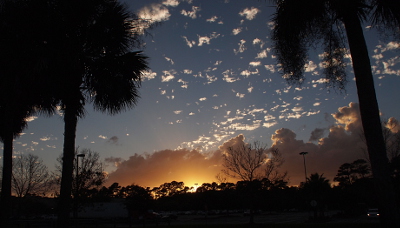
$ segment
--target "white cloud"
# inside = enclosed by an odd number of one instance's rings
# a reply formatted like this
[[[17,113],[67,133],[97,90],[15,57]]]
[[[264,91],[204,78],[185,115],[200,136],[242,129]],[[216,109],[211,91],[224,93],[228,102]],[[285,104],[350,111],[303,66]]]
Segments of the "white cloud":
[[[242,94],[238,92],[236,93],[236,97],[239,97],[240,99],[245,97],[245,94]]]
[[[261,62],[259,61],[255,62],[250,62],[249,65],[254,67],[262,65],[261,64]]]
[[[210,84],[218,80],[219,79],[215,76],[213,75],[210,75],[206,74],[207,84]]]
[[[174,114],[178,114],[182,113],[182,110],[178,110],[174,111]]]
[[[305,64],[305,68],[306,68],[305,72],[311,72],[316,71],[314,70],[318,67],[317,66],[313,61],[309,61],[309,62]]]
[[[187,46],[189,46],[191,49],[196,43],[196,41],[189,41],[187,37],[186,36],[182,36],[182,37],[185,41]]]
[[[150,23],[165,21],[169,20],[169,19],[171,15],[169,12],[168,8],[161,4],[152,4],[149,6],[147,6],[139,10],[138,15],[138,17],[145,20],[150,21]]]
[[[98,137],[102,139],[107,139],[107,136],[99,135]]]
[[[271,73],[275,73],[276,69],[275,71],[275,65],[271,65],[273,64],[269,65],[264,65],[264,66],[266,69],[267,70],[271,72]]]
[[[232,30],[232,34],[234,35],[238,35],[241,31],[242,33],[242,28],[240,27],[238,28],[236,28]]]
[[[239,45],[238,49],[234,49],[234,52],[235,54],[242,53],[247,49],[244,44],[246,43],[246,41],[242,39],[238,44]]]
[[[221,61],[216,61],[214,64],[214,66],[217,66],[221,64],[223,62]]]
[[[177,0],[166,0],[161,4],[168,6],[170,6],[175,7],[179,5],[179,1]]]
[[[31,122],[39,118],[36,116],[30,116],[26,118],[25,119],[26,122]]]
[[[258,59],[267,58],[268,56],[267,50],[262,50],[261,52],[257,53],[257,57],[256,58]]]
[[[238,14],[241,16],[243,16],[248,20],[253,20],[260,11],[260,10],[254,7],[250,7],[252,8],[246,8]]]
[[[196,19],[197,17],[197,12],[201,10],[200,7],[196,6],[192,6],[192,11],[190,11],[182,10],[181,13],[183,15],[189,17],[193,19]]]
[[[183,72],[185,74],[192,74],[192,70],[188,69],[184,69]]]
[[[176,82],[181,83],[182,83],[181,88],[183,88],[187,89],[188,87],[188,82],[183,80],[184,79],[180,79]]]
[[[259,72],[257,68],[255,71],[251,71],[247,70],[242,71],[240,74],[241,75],[248,77],[251,75],[258,74]]]
[[[215,21],[219,18],[217,16],[213,16],[210,18],[205,20],[208,22],[212,23],[213,22],[217,22]]]
[[[203,98],[199,98],[199,101],[206,101],[208,99],[205,97],[201,97]]]
[[[224,77],[223,80],[230,83],[237,82],[235,81],[240,80],[234,77],[231,77],[235,74],[230,70],[227,70],[223,72],[222,73]]]
[[[292,108],[293,113],[294,112],[298,112],[303,111],[303,108],[301,107],[296,107]]]
[[[174,70],[171,70],[167,71],[163,71],[164,75],[161,78],[161,82],[168,82],[174,79],[175,78],[174,74],[176,74],[176,71]]]
[[[263,47],[265,44],[265,42],[258,38],[255,38],[253,41],[253,45],[259,45],[261,49],[262,47],[263,49]]]
[[[202,46],[203,44],[207,44],[209,45],[211,40],[219,37],[221,35],[214,32],[213,33],[209,35],[211,36],[202,36],[198,35],[198,46]]]
[[[278,124],[278,122],[276,121],[272,121],[274,122],[269,122],[263,123],[263,127],[268,128],[269,128]]]
[[[170,58],[168,57],[164,57],[165,59],[173,65],[174,65],[174,61]]]
[[[157,75],[157,73],[155,72],[153,72],[150,70],[143,72],[143,80],[149,80],[154,79]]]

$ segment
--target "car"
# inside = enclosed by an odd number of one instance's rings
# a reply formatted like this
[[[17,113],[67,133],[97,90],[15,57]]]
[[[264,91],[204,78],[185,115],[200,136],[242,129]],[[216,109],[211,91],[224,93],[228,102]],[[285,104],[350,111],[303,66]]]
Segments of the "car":
[[[373,209],[369,209],[367,212],[368,219],[369,218],[379,218],[379,210],[376,208],[371,208]]]

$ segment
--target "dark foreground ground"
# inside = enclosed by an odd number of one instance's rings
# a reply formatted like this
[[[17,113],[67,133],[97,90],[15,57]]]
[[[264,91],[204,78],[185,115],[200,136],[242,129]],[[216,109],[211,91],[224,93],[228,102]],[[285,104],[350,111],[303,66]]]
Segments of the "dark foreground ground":
[[[254,215],[254,225],[249,224],[250,217],[242,214],[218,215],[179,215],[177,219],[165,220],[148,220],[144,222],[135,220],[130,222],[126,220],[84,219],[76,220],[72,221],[71,228],[117,228],[140,227],[149,227],[196,228],[204,227],[217,228],[226,228],[230,227],[237,228],[259,227],[278,228],[288,227],[289,228],[321,228],[323,227],[332,228],[336,227],[341,228],[380,228],[378,219],[370,219],[366,216],[362,216],[350,218],[341,218],[337,217],[332,214],[328,214],[328,218],[323,220],[317,221],[309,220],[313,213],[305,212],[288,212],[286,213],[265,213]],[[12,222],[12,228],[57,228],[54,220],[16,220]]]

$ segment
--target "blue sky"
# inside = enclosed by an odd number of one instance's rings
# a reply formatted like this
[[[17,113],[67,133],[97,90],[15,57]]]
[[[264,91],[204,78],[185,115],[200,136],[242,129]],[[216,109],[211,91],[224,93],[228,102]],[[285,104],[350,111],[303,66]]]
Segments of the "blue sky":
[[[239,139],[238,135],[243,134],[246,142],[259,141],[279,147],[286,161],[281,169],[288,171],[291,184],[297,185],[304,176],[302,157],[297,154],[302,151],[309,151],[307,158],[307,171],[324,173],[331,181],[339,166],[345,162],[351,162],[358,158],[365,158],[359,138],[360,125],[357,106],[358,99],[351,67],[348,68],[348,83],[344,92],[326,88],[323,80],[321,60],[317,57],[323,52],[311,50],[306,75],[306,81],[299,87],[288,85],[281,77],[274,54],[271,48],[270,31],[272,25],[270,21],[274,9],[268,1],[248,0],[124,0],[130,9],[142,17],[161,23],[149,31],[151,35],[144,38],[145,44],[144,54],[150,57],[149,61],[150,71],[146,73],[140,90],[141,98],[137,106],[133,109],[114,116],[96,112],[88,104],[86,117],[79,121],[76,142],[77,146],[99,152],[101,157],[109,161],[107,169],[110,174],[110,182],[116,181],[124,185],[133,183],[151,187],[175,180],[188,184],[216,181],[215,176],[221,168],[220,161],[215,152],[225,142]],[[384,119],[399,118],[399,107],[396,102],[400,94],[399,44],[390,40],[378,40],[374,30],[365,25],[365,34],[369,45],[379,104]],[[63,118],[56,115],[49,118],[38,116],[33,118],[23,135],[14,142],[15,153],[33,153],[43,159],[50,169],[54,168],[56,158],[62,153],[63,137]]]

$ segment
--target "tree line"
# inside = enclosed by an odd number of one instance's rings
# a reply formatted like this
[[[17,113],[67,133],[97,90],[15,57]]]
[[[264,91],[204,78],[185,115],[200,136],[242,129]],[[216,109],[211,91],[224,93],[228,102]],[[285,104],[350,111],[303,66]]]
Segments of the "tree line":
[[[364,214],[367,209],[377,207],[379,198],[377,197],[373,188],[373,178],[368,160],[359,159],[349,163],[345,163],[340,166],[334,179],[335,185],[322,174],[314,173],[307,177],[307,181],[298,186],[288,186],[286,175],[274,175],[272,180],[265,175],[249,180],[240,180],[235,183],[229,182],[221,182],[203,183],[197,186],[186,186],[184,182],[178,181],[166,182],[157,187],[148,187],[132,184],[124,187],[115,182],[109,186],[103,186],[107,177],[98,153],[87,149],[76,150],[76,154],[86,154],[75,173],[72,194],[76,211],[95,202],[107,202],[122,198],[130,213],[137,216],[145,214],[150,210],[161,211],[198,211],[211,214],[220,211],[226,212],[248,210],[251,223],[257,211],[275,212],[286,211],[314,211],[313,219],[326,219],[326,210],[337,210],[341,212],[335,216],[358,216]],[[15,208],[10,209],[18,216],[32,216],[32,205],[42,208],[41,213],[55,213],[39,203],[39,198],[59,198],[59,187],[62,161],[59,157],[55,173],[49,173],[46,167],[36,155],[27,155],[14,158],[16,166],[13,171],[13,189],[15,193]],[[400,156],[398,155],[391,160],[391,170],[392,180],[396,188],[400,191]],[[400,199],[398,195],[396,201],[400,204]],[[251,145],[261,145],[256,143]]]

